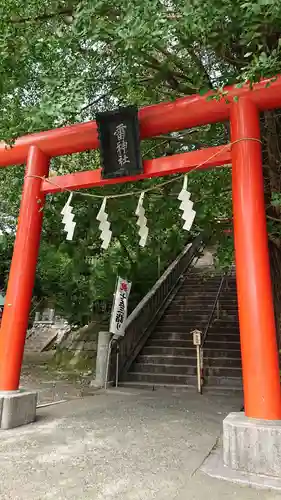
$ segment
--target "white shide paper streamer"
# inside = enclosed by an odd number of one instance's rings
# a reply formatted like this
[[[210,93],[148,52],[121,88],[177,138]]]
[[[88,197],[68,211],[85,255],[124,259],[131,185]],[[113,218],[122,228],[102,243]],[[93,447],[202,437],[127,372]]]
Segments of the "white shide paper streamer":
[[[102,202],[101,208],[100,209],[96,218],[100,222],[99,226],[99,230],[101,231],[100,239],[101,237],[102,243],[101,248],[106,249],[107,249],[110,243],[112,235],[112,231],[110,229],[110,222],[108,222],[108,215],[105,210],[106,206],[107,198],[105,197]]]
[[[74,214],[72,212],[73,208],[70,204],[72,199],[73,194],[71,193],[66,203],[61,212],[63,216],[63,218],[62,222],[64,225],[64,231],[67,233],[66,238],[68,240],[73,240],[73,236],[75,227],[77,222],[73,222],[74,218]]]
[[[183,226],[183,229],[188,231],[191,229],[196,213],[193,209],[193,203],[190,199],[191,194],[187,189],[187,176],[185,175],[182,189],[178,196],[178,198],[181,202],[179,209],[183,211],[182,217],[185,222]]]
[[[144,193],[143,191],[140,195],[136,211],[135,210],[135,215],[138,217],[137,224],[139,226],[139,230],[138,233],[140,237],[139,244],[142,248],[146,245],[148,234],[149,231],[147,225],[147,219],[145,216],[145,210],[143,206]]]

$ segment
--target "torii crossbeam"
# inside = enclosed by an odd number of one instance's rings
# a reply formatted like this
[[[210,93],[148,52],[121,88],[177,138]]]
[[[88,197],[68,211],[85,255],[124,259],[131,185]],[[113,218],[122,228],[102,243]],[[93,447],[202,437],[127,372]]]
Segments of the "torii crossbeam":
[[[260,111],[281,107],[281,76],[274,79],[264,80],[254,85],[252,90],[247,84],[241,88],[229,87],[219,101],[198,95],[188,96],[172,102],[145,107],[139,111],[141,138],[145,138],[202,125],[229,120],[231,127],[231,142],[229,146],[220,146],[144,162],[144,173],[138,176],[106,180],[102,180],[100,170],[76,173],[53,177],[51,183],[47,181],[50,157],[80,152],[99,147],[95,121],[30,135],[18,139],[12,148],[0,144],[0,167],[27,163],[18,224],[2,322],[0,340],[0,391],[14,391],[18,389],[28,320],[40,241],[45,194],[130,181],[188,171],[200,164],[203,169],[232,163],[233,208],[236,264],[245,410],[248,417],[272,420],[281,419],[281,396],[277,345],[269,263],[262,167],[259,116]]]

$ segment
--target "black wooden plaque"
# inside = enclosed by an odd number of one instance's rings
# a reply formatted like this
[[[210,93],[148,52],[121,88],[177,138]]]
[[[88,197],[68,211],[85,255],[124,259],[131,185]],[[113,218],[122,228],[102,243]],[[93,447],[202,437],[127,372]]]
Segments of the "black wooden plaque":
[[[130,106],[125,108],[121,108],[117,110],[99,113],[96,116],[96,121],[98,128],[102,168],[102,178],[112,178],[136,175],[143,173],[142,160],[140,150],[140,137],[138,115],[138,109],[134,106]]]

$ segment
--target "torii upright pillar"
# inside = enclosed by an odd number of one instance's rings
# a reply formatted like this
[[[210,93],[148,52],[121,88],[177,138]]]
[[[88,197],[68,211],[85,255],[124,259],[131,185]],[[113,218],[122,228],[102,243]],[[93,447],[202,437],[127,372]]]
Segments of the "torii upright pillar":
[[[24,350],[25,340],[33,289],[40,242],[45,197],[41,190],[42,178],[48,175],[49,167],[49,158],[37,146],[30,146],[27,158],[27,163],[17,230],[9,279],[1,328],[0,345],[0,429],[7,429],[34,421],[36,414],[37,393],[31,391],[19,392],[19,383]]]
[[[256,105],[248,98],[244,97],[232,105],[231,112],[232,167],[234,230],[237,285],[244,393],[245,411],[247,416],[256,418],[274,420],[281,419],[281,395],[277,343],[268,250],[268,240],[265,215],[264,192],[260,135],[259,112]]]
[[[236,269],[241,347],[245,413],[231,413],[223,422],[224,463],[227,467],[222,469],[220,476],[226,479],[235,479],[243,483],[246,473],[281,478],[281,394],[277,344],[272,294],[265,210],[259,116],[258,108],[249,96],[240,99],[232,105],[230,117],[231,124],[233,203]],[[260,481],[252,475],[249,479],[251,484],[264,485],[265,479]]]

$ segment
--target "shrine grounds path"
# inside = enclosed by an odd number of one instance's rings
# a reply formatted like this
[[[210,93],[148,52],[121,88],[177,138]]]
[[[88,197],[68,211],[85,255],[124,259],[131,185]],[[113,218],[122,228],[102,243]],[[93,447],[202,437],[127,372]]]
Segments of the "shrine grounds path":
[[[1,471],[0,500],[167,500],[257,500],[280,500],[281,494],[277,492],[257,490],[214,479],[201,472],[200,468],[218,442],[224,417],[231,411],[239,411],[241,403],[240,398],[207,395],[199,396],[196,392],[174,393],[164,390],[152,392],[118,388],[73,398],[63,403],[39,408],[37,421],[33,424],[1,433],[0,450],[0,467]]]

